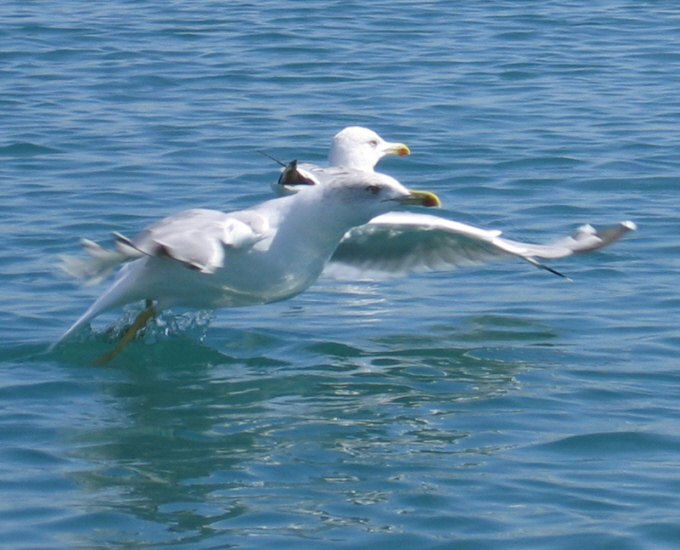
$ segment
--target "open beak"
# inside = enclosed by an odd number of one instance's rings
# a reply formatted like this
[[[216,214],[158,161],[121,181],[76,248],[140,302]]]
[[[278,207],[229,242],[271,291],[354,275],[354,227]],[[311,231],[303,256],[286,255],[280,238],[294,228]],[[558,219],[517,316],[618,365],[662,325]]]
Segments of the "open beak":
[[[402,156],[409,155],[411,152],[408,146],[402,143],[390,143],[385,150],[385,155],[391,155]]]
[[[441,201],[437,195],[428,191],[422,191],[410,190],[409,195],[396,200],[403,205],[415,205],[427,207],[441,207]]]

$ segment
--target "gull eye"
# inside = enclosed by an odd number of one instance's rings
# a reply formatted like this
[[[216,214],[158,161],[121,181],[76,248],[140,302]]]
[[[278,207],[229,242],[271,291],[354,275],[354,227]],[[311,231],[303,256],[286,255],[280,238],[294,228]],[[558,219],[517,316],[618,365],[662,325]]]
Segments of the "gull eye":
[[[376,140],[371,140],[370,142],[369,140],[369,145],[375,148],[378,146],[378,141]]]
[[[375,185],[368,185],[366,189],[368,192],[374,195],[378,194],[380,191],[381,190],[379,186]]]

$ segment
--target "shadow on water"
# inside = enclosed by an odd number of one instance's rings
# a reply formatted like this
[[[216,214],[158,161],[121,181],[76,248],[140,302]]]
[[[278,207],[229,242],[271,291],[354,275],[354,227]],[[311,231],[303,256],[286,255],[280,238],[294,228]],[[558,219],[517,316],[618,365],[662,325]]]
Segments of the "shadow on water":
[[[465,444],[471,433],[457,424],[457,417],[477,414],[475,403],[498,399],[520,387],[517,375],[540,364],[542,350],[549,349],[555,336],[547,327],[501,316],[467,318],[462,327],[434,325],[428,335],[389,334],[354,345],[287,332],[229,331],[228,347],[237,353],[232,356],[184,333],[168,333],[164,326],[152,328],[107,367],[87,367],[90,359],[111,346],[106,333],[85,334],[81,342],[66,343],[51,353],[51,359],[100,376],[101,390],[115,406],[117,420],[73,434],[69,439],[70,455],[89,466],[71,476],[91,498],[83,521],[115,522],[117,530],[82,531],[89,543],[134,548],[150,544],[207,542],[225,548],[233,538],[257,535],[270,542],[299,537],[328,541],[348,529],[356,536],[376,530],[397,528],[399,504],[438,491],[425,486],[441,474],[444,459],[451,478],[494,453],[495,447]],[[377,504],[390,508],[379,526],[366,506]]]

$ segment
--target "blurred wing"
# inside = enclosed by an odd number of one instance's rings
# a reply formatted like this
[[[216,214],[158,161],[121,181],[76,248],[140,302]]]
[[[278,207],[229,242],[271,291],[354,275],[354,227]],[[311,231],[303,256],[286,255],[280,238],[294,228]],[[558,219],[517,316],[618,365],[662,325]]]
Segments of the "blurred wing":
[[[136,257],[129,253],[118,249],[115,250],[107,249],[92,241],[87,239],[81,239],[80,243],[83,250],[87,253],[86,257],[66,255],[59,255],[61,261],[60,268],[73,277],[83,280],[86,286],[97,284],[107,277],[122,263]],[[135,250],[131,251],[138,257],[140,254]]]
[[[71,275],[85,280],[87,284],[95,284],[101,281],[122,263],[145,256],[165,257],[179,261],[188,267],[207,274],[213,273],[224,265],[226,249],[246,248],[259,241],[269,229],[268,219],[254,211],[244,211],[228,214],[212,210],[193,209],[166,218],[147,228],[131,239],[115,232],[115,250],[107,249],[89,240],[82,240],[81,244],[89,257],[84,258],[68,256],[61,256],[62,268]]]
[[[330,260],[327,270],[331,275],[341,276],[360,273],[373,274],[396,274],[405,272],[441,269],[480,264],[488,261],[516,256],[524,259],[539,267],[550,269],[538,262],[536,258],[553,259],[596,250],[610,244],[635,227],[631,222],[625,222],[615,227],[599,231],[590,226],[583,226],[573,234],[547,245],[536,245],[518,242],[502,238],[500,231],[483,229],[432,215],[403,212],[394,212],[377,217],[368,224],[353,229],[346,234]]]
[[[632,222],[626,221],[610,227],[598,229],[588,224],[579,227],[570,235],[559,239],[547,245],[538,245],[518,242],[500,238],[495,241],[498,246],[511,253],[526,259],[533,258],[552,259],[591,252],[609,245],[620,239],[627,232],[636,230],[637,226]]]
[[[253,211],[244,211],[232,214],[225,214],[215,210],[193,209],[166,218],[144,230],[131,240],[116,234],[118,250],[123,250],[127,248],[152,256],[173,258],[189,267],[204,273],[212,273],[224,266],[225,248],[243,248],[250,247],[261,239],[268,227],[266,220]]]

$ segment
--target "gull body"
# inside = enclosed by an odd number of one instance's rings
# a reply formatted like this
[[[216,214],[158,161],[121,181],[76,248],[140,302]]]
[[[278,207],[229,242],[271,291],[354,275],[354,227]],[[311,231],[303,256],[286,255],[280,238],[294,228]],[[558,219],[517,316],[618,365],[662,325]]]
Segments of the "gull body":
[[[117,235],[116,250],[107,250],[89,241],[83,243],[89,259],[64,258],[65,269],[73,275],[95,282],[101,280],[119,265],[124,264],[111,285],[74,324],[60,340],[69,336],[103,312],[140,300],[155,302],[154,312],[176,305],[194,308],[214,308],[263,304],[289,298],[305,290],[317,279],[345,233],[350,229],[403,204],[438,205],[436,196],[423,192],[411,192],[394,179],[382,174],[340,169],[325,175],[323,185],[311,186],[293,195],[274,199],[245,210],[229,213],[203,209],[188,210],[161,220],[130,239]]]

